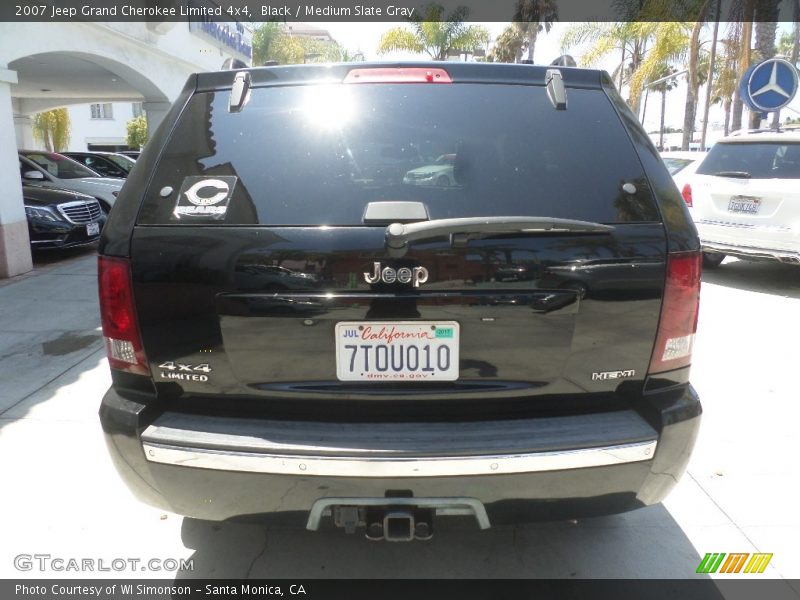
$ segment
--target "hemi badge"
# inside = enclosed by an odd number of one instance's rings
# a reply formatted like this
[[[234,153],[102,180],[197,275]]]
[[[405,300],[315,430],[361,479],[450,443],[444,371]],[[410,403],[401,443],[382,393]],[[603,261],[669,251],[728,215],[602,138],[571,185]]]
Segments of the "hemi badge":
[[[635,370],[631,369],[632,370],[624,370],[601,372],[592,372],[592,381],[596,381],[618,379],[629,378],[635,376]]]

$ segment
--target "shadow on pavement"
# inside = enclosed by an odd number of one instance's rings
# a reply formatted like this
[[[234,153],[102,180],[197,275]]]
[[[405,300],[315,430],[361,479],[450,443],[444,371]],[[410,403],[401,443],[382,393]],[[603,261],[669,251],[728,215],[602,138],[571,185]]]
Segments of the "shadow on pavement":
[[[729,258],[719,267],[715,269],[704,269],[702,278],[703,282],[742,290],[788,297],[796,299],[800,297],[800,265],[785,264],[774,261],[744,261]]]
[[[34,271],[6,281],[0,285],[0,384],[0,429],[17,419],[28,417],[32,412],[76,418],[76,401],[83,411],[86,393],[91,399],[91,416],[87,413],[80,416],[95,419],[100,397],[91,387],[92,378],[86,372],[96,368],[96,364],[83,362],[103,348],[97,295],[96,245],[36,257]],[[109,376],[104,371],[99,376],[104,384]]]
[[[583,520],[498,527],[479,532],[473,520],[465,518],[439,518],[433,540],[426,542],[396,543],[372,542],[365,539],[362,530],[351,536],[330,526],[317,532],[306,532],[298,522],[293,526],[271,522],[211,522],[185,518],[182,527],[182,542],[193,550],[194,572],[183,572],[178,578],[285,578],[608,578],[683,578],[698,577],[695,572],[701,558],[688,538],[662,504],[624,514]]]

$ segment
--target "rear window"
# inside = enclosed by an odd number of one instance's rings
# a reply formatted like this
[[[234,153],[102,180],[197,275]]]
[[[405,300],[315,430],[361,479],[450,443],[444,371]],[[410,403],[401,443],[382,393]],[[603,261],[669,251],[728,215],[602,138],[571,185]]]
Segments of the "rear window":
[[[660,220],[636,153],[608,98],[601,90],[568,89],[568,110],[555,111],[542,87],[486,84],[337,84],[255,88],[248,103],[239,113],[228,112],[229,92],[196,94],[187,105],[163,153],[139,215],[139,224],[361,225],[366,204],[377,201],[417,201],[426,204],[431,219],[478,216],[549,216],[603,222]],[[187,190],[195,195],[196,204],[215,204],[213,209],[186,207]],[[634,182],[640,191],[631,197],[620,190],[623,183]]]
[[[663,161],[668,170],[670,175],[674,175],[682,170],[687,166],[693,162],[693,160],[677,158],[663,158]]]
[[[709,152],[708,156],[696,172],[703,175],[736,174],[757,179],[782,178],[800,178],[800,143],[762,142],[749,142],[745,143],[717,143]]]
[[[69,179],[98,177],[97,173],[85,167],[79,163],[62,155],[54,153],[26,153],[25,157],[44,169],[56,178],[63,179]]]

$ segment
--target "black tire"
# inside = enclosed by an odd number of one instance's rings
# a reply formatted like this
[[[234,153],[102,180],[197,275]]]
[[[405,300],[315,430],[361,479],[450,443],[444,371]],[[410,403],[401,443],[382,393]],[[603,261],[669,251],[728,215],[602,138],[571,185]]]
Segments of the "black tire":
[[[718,268],[726,256],[725,254],[713,252],[703,252],[703,267],[707,269],[713,269]]]

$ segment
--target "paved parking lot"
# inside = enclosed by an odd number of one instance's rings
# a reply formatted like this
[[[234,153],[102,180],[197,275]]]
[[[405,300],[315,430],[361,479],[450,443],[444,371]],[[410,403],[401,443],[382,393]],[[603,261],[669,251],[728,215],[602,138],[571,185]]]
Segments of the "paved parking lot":
[[[211,523],[187,519],[142,505],[127,492],[108,459],[97,416],[98,401],[110,382],[100,335],[95,284],[95,259],[91,249],[71,252],[66,258],[39,259],[34,273],[0,284],[0,474],[4,530],[0,547],[0,577],[81,577],[86,573],[18,572],[13,563],[18,554],[47,554],[69,558],[193,558],[194,570],[178,577],[562,577],[691,578],[705,552],[769,552],[775,555],[764,577],[800,579],[800,522],[796,433],[800,415],[797,387],[800,329],[800,267],[730,261],[704,276],[693,380],[706,409],[700,437],[687,473],[664,505],[607,518],[500,528],[480,533],[470,521],[440,521],[435,539],[427,544],[376,544],[332,530],[313,534],[278,523]],[[159,576],[165,574],[125,571],[97,576]],[[800,597],[796,582],[786,581],[787,593]]]

